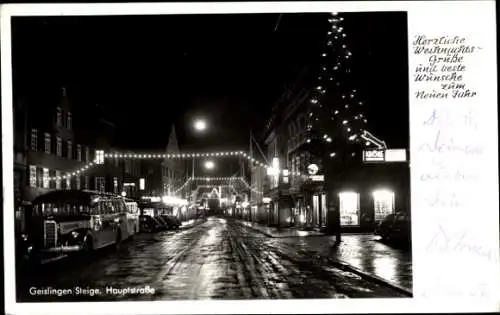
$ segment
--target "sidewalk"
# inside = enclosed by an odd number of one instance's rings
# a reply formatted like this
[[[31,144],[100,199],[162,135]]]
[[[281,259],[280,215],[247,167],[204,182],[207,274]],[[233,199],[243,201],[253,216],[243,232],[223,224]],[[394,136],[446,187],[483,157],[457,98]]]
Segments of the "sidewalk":
[[[245,226],[258,231],[263,234],[269,237],[277,238],[294,237],[317,236],[323,236],[326,234],[316,231],[308,231],[300,230],[297,228],[283,228],[278,230],[276,227],[270,227],[266,226],[256,223],[234,219],[238,223]]]
[[[359,234],[351,235],[342,235],[342,241],[338,247],[334,246],[335,240],[335,236],[327,236],[319,237],[294,239],[294,238],[283,239],[282,242],[294,248],[301,253],[318,258],[325,258],[332,263],[346,271],[350,271],[369,278],[372,280],[387,283],[397,288],[411,293],[413,284],[412,279],[412,264],[411,249],[398,249],[380,242],[378,237],[371,234]]]

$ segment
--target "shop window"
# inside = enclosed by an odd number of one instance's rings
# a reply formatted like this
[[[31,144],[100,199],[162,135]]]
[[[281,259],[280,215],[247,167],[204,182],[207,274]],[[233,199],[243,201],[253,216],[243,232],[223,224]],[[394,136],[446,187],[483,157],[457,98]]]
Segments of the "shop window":
[[[355,192],[339,192],[340,214],[341,226],[355,226],[359,225],[359,194]]]
[[[76,189],[79,189],[77,190],[81,189],[81,178],[80,176],[76,176]]]
[[[118,179],[119,178],[115,177],[113,179],[113,191],[116,195],[118,192]]]
[[[66,173],[66,189],[71,189],[71,175],[70,173]]]
[[[395,207],[395,197],[394,192],[387,190],[378,190],[373,192],[374,204],[374,218],[377,223],[382,220],[388,215],[394,213]]]
[[[89,189],[89,176],[84,176],[84,189]]]

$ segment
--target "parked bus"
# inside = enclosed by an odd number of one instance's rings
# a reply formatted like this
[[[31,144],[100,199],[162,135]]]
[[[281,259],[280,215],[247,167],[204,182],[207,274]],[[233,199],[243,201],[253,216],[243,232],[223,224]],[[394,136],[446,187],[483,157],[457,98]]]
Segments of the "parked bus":
[[[44,262],[64,257],[73,252],[90,251],[112,245],[118,245],[130,236],[128,225],[126,205],[122,197],[110,194],[89,191],[75,190],[56,190],[37,197],[33,202],[33,208],[27,228],[28,241],[31,246],[31,256],[37,260]]]
[[[140,212],[139,207],[137,202],[132,199],[126,198],[124,198],[125,203],[127,208],[127,218],[128,226],[127,224],[128,232],[131,236],[132,236],[140,232],[140,223],[139,218]]]

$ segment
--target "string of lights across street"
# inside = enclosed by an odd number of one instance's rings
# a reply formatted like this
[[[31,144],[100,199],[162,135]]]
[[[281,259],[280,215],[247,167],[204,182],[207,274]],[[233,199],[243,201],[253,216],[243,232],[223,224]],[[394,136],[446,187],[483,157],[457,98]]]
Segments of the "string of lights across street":
[[[63,179],[67,180],[77,176],[80,176],[96,166],[104,164],[104,159],[145,159],[149,160],[154,159],[188,159],[210,157],[241,157],[245,158],[252,163],[253,166],[259,166],[268,169],[273,168],[252,157],[243,151],[230,151],[214,152],[192,153],[160,154],[154,153],[148,154],[126,153],[112,152],[114,153],[106,153],[102,150],[97,150],[95,160],[89,163],[76,170],[65,175],[49,177],[48,181],[55,181]],[[247,188],[258,194],[262,194],[262,192],[256,190],[249,185],[243,177],[196,177],[194,178],[190,178],[180,187],[175,191],[177,192],[181,190],[192,181],[208,181],[212,180],[219,181],[242,181],[247,187]]]

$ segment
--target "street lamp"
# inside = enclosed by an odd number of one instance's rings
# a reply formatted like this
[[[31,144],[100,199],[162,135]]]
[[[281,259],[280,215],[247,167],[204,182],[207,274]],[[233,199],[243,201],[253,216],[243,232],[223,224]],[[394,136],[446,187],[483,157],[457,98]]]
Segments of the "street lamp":
[[[213,161],[206,161],[205,164],[205,168],[209,170],[212,170],[215,166]]]
[[[206,122],[203,120],[199,119],[194,122],[194,127],[196,131],[205,131],[207,127]]]
[[[193,125],[196,132],[200,133],[204,132],[207,128],[207,125],[205,120],[201,119],[196,119],[198,120],[195,120]],[[195,172],[195,158],[193,154],[192,163],[192,177],[194,180]]]

